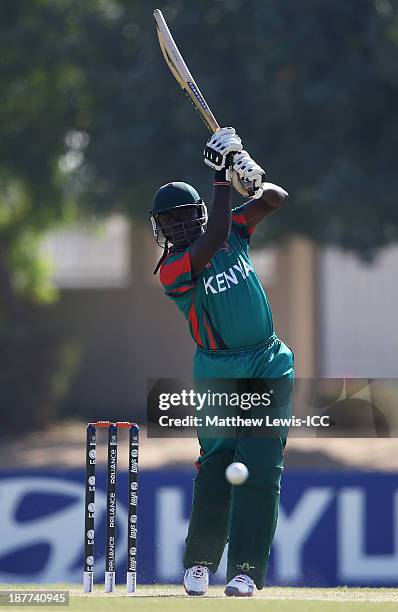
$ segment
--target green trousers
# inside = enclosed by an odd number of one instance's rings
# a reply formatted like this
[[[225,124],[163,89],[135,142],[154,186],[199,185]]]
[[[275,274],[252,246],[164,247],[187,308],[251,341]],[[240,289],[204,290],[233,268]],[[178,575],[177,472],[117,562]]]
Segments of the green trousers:
[[[237,426],[221,429],[216,427],[198,431],[200,454],[197,463],[198,471],[194,484],[191,514],[183,560],[185,569],[195,565],[206,565],[212,573],[217,571],[225,546],[228,541],[227,582],[240,572],[249,575],[260,590],[264,584],[270,549],[277,524],[283,457],[287,434],[287,429],[272,432]],[[250,393],[259,393],[272,387],[272,403],[279,417],[291,415],[291,398],[293,383],[293,354],[287,346],[275,336],[268,341],[248,349],[233,351],[208,351],[198,348],[194,362],[194,379],[202,389],[209,386],[209,379],[215,379],[215,386],[227,392]],[[225,469],[233,461],[243,462],[249,469],[249,477],[243,485],[233,486],[225,479]],[[256,417],[263,416],[268,409],[262,407],[251,407],[244,416]],[[207,406],[202,416],[212,411],[212,407]]]

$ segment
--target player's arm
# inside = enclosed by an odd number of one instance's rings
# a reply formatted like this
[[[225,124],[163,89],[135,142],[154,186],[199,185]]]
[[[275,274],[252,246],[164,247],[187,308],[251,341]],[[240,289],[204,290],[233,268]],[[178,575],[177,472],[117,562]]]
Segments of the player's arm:
[[[249,230],[284,205],[289,196],[287,192],[281,187],[271,183],[263,183],[263,192],[260,198],[248,200],[244,206],[244,212],[247,222],[247,226]]]
[[[195,240],[190,249],[190,259],[193,278],[197,277],[207,264],[228,238],[231,227],[230,184],[226,177],[229,172],[229,155],[242,149],[241,139],[236,134],[234,128],[222,128],[211,137],[207,142],[204,154],[205,163],[215,170],[214,188],[212,206],[205,233]]]
[[[195,240],[190,249],[190,258],[193,278],[197,276],[220,248],[227,239],[230,231],[232,217],[230,199],[230,184],[226,180],[224,170],[215,173],[214,188],[212,206],[205,233]]]
[[[236,190],[243,195],[248,196],[249,190],[254,191],[253,199],[249,200],[243,207],[247,227],[249,231],[261,221],[280,208],[285,202],[288,197],[288,193],[280,187],[271,183],[265,182],[266,173],[249,155],[246,151],[242,150],[233,156],[233,170],[232,182]]]

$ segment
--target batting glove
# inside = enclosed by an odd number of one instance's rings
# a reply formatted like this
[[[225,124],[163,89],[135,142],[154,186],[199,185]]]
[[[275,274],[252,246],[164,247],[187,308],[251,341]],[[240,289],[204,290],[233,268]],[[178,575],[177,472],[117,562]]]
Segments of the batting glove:
[[[233,164],[232,185],[243,195],[251,196],[256,199],[260,198],[262,195],[264,190],[263,186],[265,182],[266,173],[249,155],[244,149],[239,152],[234,154],[233,159]]]
[[[234,128],[230,127],[220,128],[214,135],[212,135],[209,139],[206,144],[204,152],[204,163],[215,170],[220,170],[226,167],[226,159],[229,154],[241,151],[243,147],[240,137],[236,133]]]

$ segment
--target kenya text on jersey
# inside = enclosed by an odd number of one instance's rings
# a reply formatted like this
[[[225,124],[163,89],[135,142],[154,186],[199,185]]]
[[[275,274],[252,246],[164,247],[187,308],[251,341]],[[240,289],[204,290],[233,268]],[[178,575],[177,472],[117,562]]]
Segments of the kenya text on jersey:
[[[230,286],[238,284],[240,280],[244,280],[249,276],[250,272],[254,271],[248,262],[247,262],[242,258],[237,260],[237,264],[235,264],[226,271],[221,272],[216,275],[210,276],[207,278],[203,277],[203,281],[206,295],[210,293],[215,294],[226,291],[232,287]]]

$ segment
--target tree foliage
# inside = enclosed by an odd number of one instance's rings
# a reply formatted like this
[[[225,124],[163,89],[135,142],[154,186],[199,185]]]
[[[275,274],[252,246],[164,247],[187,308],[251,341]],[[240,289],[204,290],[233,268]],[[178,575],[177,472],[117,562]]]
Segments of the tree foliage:
[[[272,238],[292,232],[302,233],[322,243],[333,243],[367,254],[397,238],[398,208],[394,205],[398,179],[395,166],[398,123],[395,119],[398,97],[398,0],[364,0],[356,2],[253,0],[170,0],[163,9],[177,42],[220,123],[236,125],[248,149],[269,170],[269,178],[283,184],[291,194],[291,205],[270,225]],[[197,184],[208,199],[209,175],[201,163],[201,150],[207,133],[166,68],[160,53],[152,16],[154,3],[120,0],[5,0],[1,3],[0,78],[0,240],[6,255],[11,244],[81,213],[105,213],[118,208],[133,216],[147,213],[154,190],[162,183],[179,177]]]

